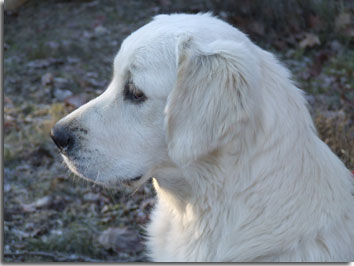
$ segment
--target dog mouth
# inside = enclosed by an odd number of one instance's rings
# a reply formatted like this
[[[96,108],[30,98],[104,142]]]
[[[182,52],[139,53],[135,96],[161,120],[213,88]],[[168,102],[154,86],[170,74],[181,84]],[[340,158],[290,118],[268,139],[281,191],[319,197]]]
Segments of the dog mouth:
[[[137,182],[141,180],[142,176],[142,175],[138,176],[137,176],[133,178],[129,179],[124,179],[122,182],[126,185],[131,186]]]
[[[102,185],[111,185],[115,184],[120,183],[129,187],[133,187],[141,183],[145,183],[142,180],[144,175],[142,174],[137,175],[134,177],[129,176],[121,177],[117,176],[110,178],[106,179],[104,171],[100,171],[94,168],[87,167],[90,163],[82,163],[83,159],[76,156],[70,156],[60,151],[60,153],[64,161],[70,170],[79,177],[91,182]],[[86,161],[91,158],[85,157]]]

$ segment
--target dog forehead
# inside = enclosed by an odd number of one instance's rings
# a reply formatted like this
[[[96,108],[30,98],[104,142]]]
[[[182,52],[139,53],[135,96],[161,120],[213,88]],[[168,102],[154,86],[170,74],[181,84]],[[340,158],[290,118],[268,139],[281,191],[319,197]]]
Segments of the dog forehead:
[[[163,97],[167,95],[174,82],[176,74],[176,54],[175,49],[176,45],[175,33],[173,30],[169,31],[165,29],[161,29],[156,23],[151,22],[129,35],[123,42],[119,51],[114,60],[114,75],[123,79],[132,78],[135,84],[146,93],[152,96]]]
[[[123,41],[120,49],[115,58],[114,63],[115,67],[120,68],[129,69],[149,67],[150,65],[155,64],[155,66],[158,61],[165,62],[167,61],[162,61],[168,54],[172,57],[174,50],[174,32],[172,29],[168,31],[153,21],[140,28],[131,34]]]
[[[228,24],[208,14],[191,15],[183,14],[175,14],[171,15],[158,15],[152,21],[133,32],[124,40],[119,51],[114,60],[114,70],[115,76],[119,76],[126,79],[130,73],[139,87],[146,90],[152,90],[148,93],[155,93],[166,96],[172,88],[177,74],[177,44],[180,34],[188,35],[202,43],[207,44],[219,39],[223,39],[241,41],[247,41],[245,35]]]
[[[249,42],[248,38],[241,32],[227,23],[213,16],[209,13],[195,15],[185,14],[156,15],[153,20],[130,34],[122,43],[120,51],[117,56],[115,62],[119,65],[123,60],[126,64],[133,63],[135,59],[143,58],[142,63],[164,59],[163,56],[167,54],[174,54],[176,49],[176,43],[179,35],[189,35],[200,42],[205,44],[210,43],[216,40],[227,40],[241,42]]]
[[[150,22],[139,28],[124,39],[121,45],[121,47],[114,61],[114,65],[118,68],[143,67],[147,65],[156,63],[156,61],[162,62],[163,56],[170,55],[175,55],[177,36],[182,33],[185,34],[190,34],[199,38],[203,36],[208,37],[209,34],[204,34],[200,29],[205,27],[204,19],[210,22],[218,22],[218,20],[208,15],[196,15],[174,14],[172,15],[158,15]]]

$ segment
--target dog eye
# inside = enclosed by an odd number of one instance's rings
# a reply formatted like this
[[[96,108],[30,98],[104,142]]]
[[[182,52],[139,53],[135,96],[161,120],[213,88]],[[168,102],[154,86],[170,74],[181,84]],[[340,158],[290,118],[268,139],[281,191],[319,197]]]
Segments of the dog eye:
[[[147,98],[143,92],[137,88],[136,87],[133,82],[129,81],[128,81],[125,86],[124,89],[124,100],[126,100],[130,101],[134,103],[140,103],[144,102]]]

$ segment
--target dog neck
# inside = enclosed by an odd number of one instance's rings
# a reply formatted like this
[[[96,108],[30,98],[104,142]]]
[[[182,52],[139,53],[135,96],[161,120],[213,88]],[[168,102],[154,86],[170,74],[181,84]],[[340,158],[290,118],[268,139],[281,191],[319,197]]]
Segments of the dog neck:
[[[249,134],[237,144],[230,143],[185,168],[179,168],[172,164],[158,169],[154,183],[160,203],[172,213],[171,218],[183,225],[177,233],[190,232],[185,228],[192,228],[201,234],[197,239],[225,239],[221,242],[227,243],[232,238],[232,245],[238,244],[247,246],[248,242],[257,238],[260,232],[266,232],[262,241],[259,245],[259,253],[254,248],[251,255],[240,247],[240,254],[236,254],[241,261],[251,259],[262,258],[263,243],[271,241],[280,245],[272,244],[274,254],[290,247],[291,239],[295,238],[299,241],[307,235],[317,235],[320,229],[335,221],[339,216],[348,211],[338,209],[338,205],[348,207],[347,202],[352,202],[350,193],[344,192],[350,184],[343,179],[348,174],[345,169],[324,143],[319,140],[310,124],[309,126],[299,125],[289,126],[287,131],[282,129],[283,135],[279,135],[273,127],[273,134]],[[222,224],[232,224],[234,235],[223,235]],[[334,186],[342,186],[343,195],[335,194],[330,188]],[[325,158],[321,152],[330,156]],[[331,214],[323,210],[332,210]],[[251,136],[262,136],[257,139]],[[300,224],[301,228],[294,226]],[[308,220],[310,216],[315,218]]]

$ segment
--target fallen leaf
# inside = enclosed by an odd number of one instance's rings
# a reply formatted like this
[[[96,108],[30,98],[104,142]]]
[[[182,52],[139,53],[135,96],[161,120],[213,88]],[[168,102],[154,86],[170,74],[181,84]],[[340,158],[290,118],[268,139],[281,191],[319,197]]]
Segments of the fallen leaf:
[[[67,57],[67,62],[70,64],[75,64],[81,61],[79,60],[81,59],[79,59],[75,57],[69,57],[71,56]]]
[[[10,98],[6,96],[4,96],[4,103],[7,108],[14,108],[14,103],[11,98]]]
[[[50,234],[60,236],[63,234],[62,230],[58,230],[54,229],[50,231]]]
[[[310,108],[311,107],[315,104],[315,100],[316,100],[314,96],[312,95],[305,95],[306,100],[309,104]]]
[[[161,6],[170,6],[171,5],[171,1],[169,0],[160,0],[158,1]]]
[[[274,40],[273,42],[273,45],[278,49],[282,50],[286,48],[287,48],[287,44],[282,40],[276,39],[278,40]]]
[[[320,45],[320,41],[318,36],[312,33],[306,33],[304,38],[300,41],[299,45],[301,48],[314,47],[316,45]]]
[[[54,77],[53,76],[51,73],[46,73],[46,74],[42,76],[41,80],[41,84],[44,86],[46,86],[52,84],[53,84]]]
[[[87,95],[82,93],[83,94],[81,94],[70,96],[64,99],[64,101],[65,103],[74,107],[77,108],[86,103],[88,99]]]
[[[86,75],[88,77],[94,78],[98,78],[98,74],[95,72],[87,72]]]
[[[56,85],[67,84],[69,81],[67,79],[59,77],[55,77],[57,78],[54,78],[54,83],[55,81]]]
[[[90,202],[95,202],[99,200],[100,199],[100,195],[98,194],[92,193],[88,193],[84,195],[84,200]]]
[[[52,58],[47,58],[49,59],[39,59],[31,61],[28,63],[27,64],[28,67],[33,68],[45,68],[53,64],[62,64],[64,60]]]
[[[338,52],[342,50],[343,48],[340,42],[336,40],[332,40],[334,41],[331,41],[330,45],[331,49],[335,51],[336,52]]]
[[[106,205],[102,208],[101,213],[105,213],[109,211],[111,209],[107,206],[109,205]]]
[[[345,119],[345,112],[344,114],[343,110],[335,111],[326,110],[321,113],[326,119],[330,119],[343,120]]]
[[[346,27],[346,26],[351,24],[351,14],[346,12],[343,12],[336,17],[335,21],[335,25],[336,29],[341,29]]]
[[[41,198],[36,201],[29,204],[21,204],[23,211],[28,212],[34,212],[37,208],[41,208],[49,206],[52,200],[51,196],[46,196],[42,198]]]
[[[52,199],[51,196],[46,196],[42,198],[41,198],[36,201],[35,202],[35,207],[38,208],[44,207],[49,205]]]
[[[34,205],[35,204],[21,204],[21,206],[24,212],[34,212],[36,209]]]
[[[50,41],[45,44],[47,45],[52,49],[56,49],[60,46],[58,42],[52,41]]]
[[[94,37],[95,36],[91,33],[87,31],[84,31],[83,33],[83,37],[87,39],[93,39]]]
[[[346,27],[343,32],[344,35],[351,38],[354,37],[354,28],[352,27]]]
[[[330,51],[324,50],[317,55],[309,71],[312,76],[317,76],[321,73],[324,63],[329,59],[332,54]]]
[[[249,26],[250,31],[252,31],[252,32],[257,34],[263,36],[265,32],[264,24],[262,24],[258,22],[254,21],[256,22],[252,22]]]
[[[12,229],[11,231],[18,237],[21,239],[23,238],[27,238],[31,235],[29,233],[16,229]]]
[[[26,223],[25,228],[27,230],[33,230],[35,226],[34,223]]]
[[[13,10],[17,9],[24,4],[27,0],[9,0],[7,1],[3,1],[5,2],[4,5],[5,10]]]
[[[138,234],[133,231],[129,230],[125,228],[108,228],[108,229],[102,232],[98,238],[99,243],[106,249],[111,249],[117,252],[122,251],[131,251],[136,252],[141,250],[143,246],[142,245],[138,236]]]
[[[11,184],[4,184],[4,191],[5,193],[10,192],[12,188]]]
[[[310,14],[308,18],[308,22],[309,24],[312,29],[317,29],[317,30],[321,28],[322,28],[323,24],[319,16],[314,15]]]
[[[105,34],[108,33],[108,30],[104,27],[100,25],[100,26],[95,27],[94,31],[96,36],[100,36]]]
[[[103,223],[107,223],[112,221],[115,220],[115,216],[113,215],[111,216],[107,216],[100,219],[101,222]]]
[[[73,95],[71,91],[63,89],[56,89],[55,88],[54,93],[55,98],[59,100],[59,101],[63,101],[67,98]]]
[[[13,128],[18,129],[18,127],[16,123],[16,121],[6,121],[6,119],[5,117],[5,122],[4,120],[3,126],[5,130],[5,132],[8,132],[12,130]],[[7,117],[9,116],[5,116]]]

